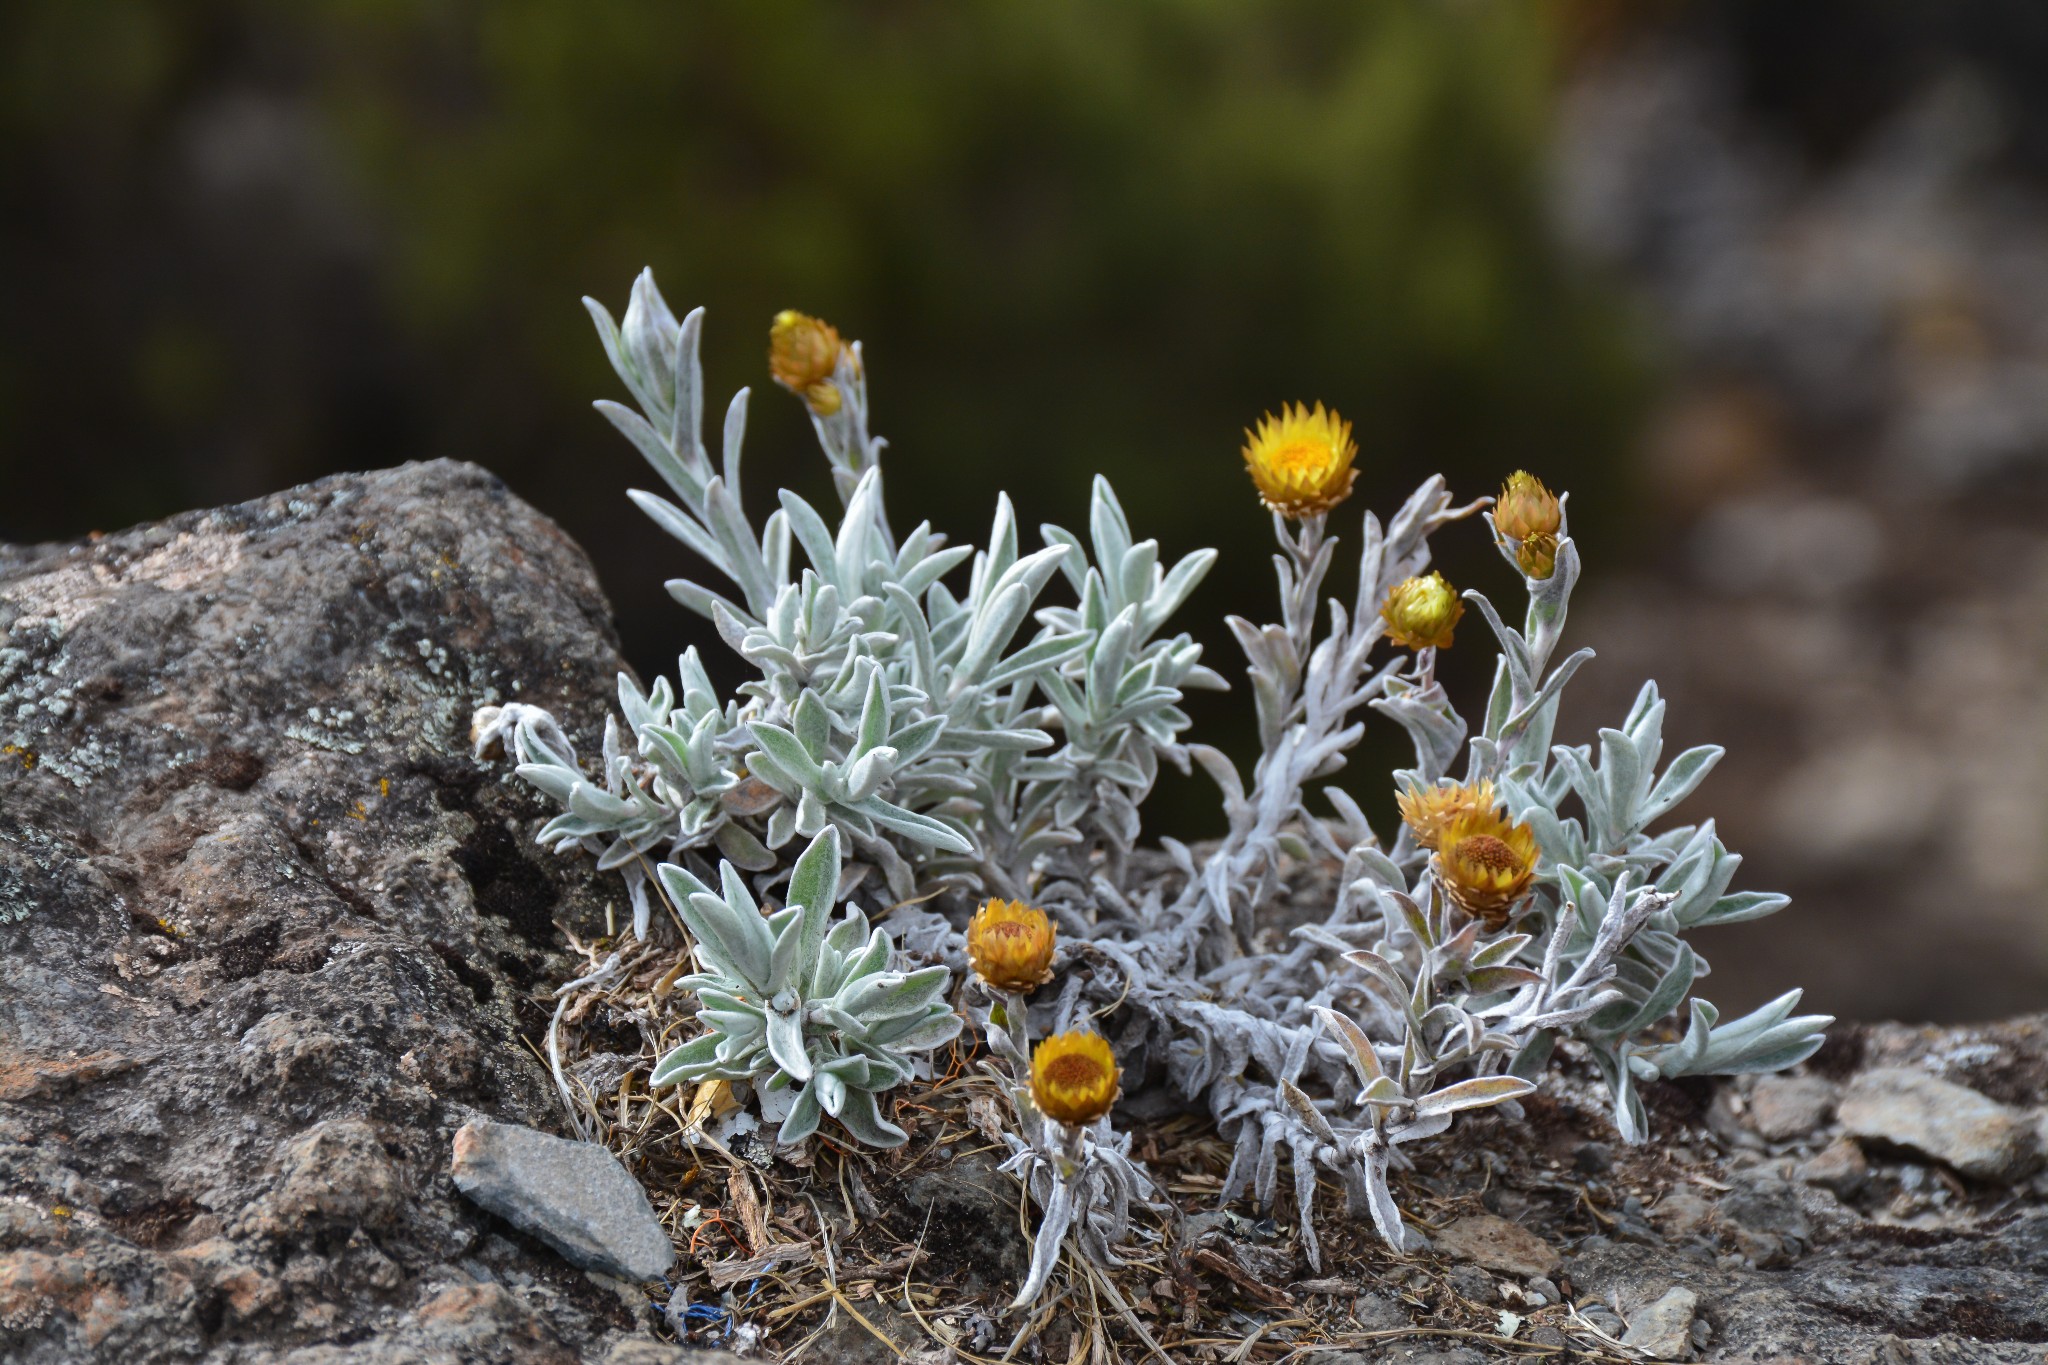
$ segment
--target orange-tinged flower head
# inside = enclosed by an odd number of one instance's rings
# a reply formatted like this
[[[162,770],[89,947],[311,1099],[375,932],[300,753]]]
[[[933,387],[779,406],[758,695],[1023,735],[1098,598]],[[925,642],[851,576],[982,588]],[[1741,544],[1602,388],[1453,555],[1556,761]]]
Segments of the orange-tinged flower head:
[[[1319,402],[1311,409],[1299,404],[1284,405],[1279,416],[1264,415],[1255,432],[1247,431],[1243,455],[1261,499],[1274,512],[1295,519],[1329,510],[1349,495],[1357,474],[1352,465],[1357,450],[1349,424]]]
[[[991,898],[974,914],[967,932],[967,949],[973,970],[992,987],[1005,992],[1027,993],[1049,980],[1057,930],[1045,911],[1016,902]]]
[[[1475,784],[1411,787],[1397,794],[1397,804],[1401,817],[1412,833],[1418,845],[1432,851],[1437,850],[1442,832],[1457,818],[1469,812],[1493,812],[1498,807],[1492,780],[1483,780]]]
[[[1119,1093],[1120,1072],[1112,1050],[1100,1035],[1092,1032],[1072,1032],[1048,1037],[1035,1048],[1032,1060],[1031,1088],[1033,1099],[1042,1113],[1059,1122],[1076,1125],[1089,1123],[1109,1112]]]
[[[836,329],[822,320],[791,310],[784,310],[774,317],[770,335],[769,366],[774,381],[802,398],[816,415],[829,416],[838,411],[841,403],[840,391],[833,380],[844,346]]]
[[[1453,641],[1453,631],[1465,611],[1461,598],[1440,573],[1433,572],[1425,577],[1412,577],[1395,586],[1379,612],[1395,644],[1412,650],[1449,647]]]
[[[1506,924],[1512,906],[1524,895],[1534,877],[1540,852],[1532,830],[1526,824],[1514,824],[1491,809],[1465,812],[1448,823],[1440,833],[1436,862],[1443,889],[1458,907],[1496,929]]]
[[[1496,502],[1492,517],[1497,534],[1513,551],[1519,567],[1529,578],[1546,579],[1554,572],[1558,534],[1563,523],[1560,502],[1536,476],[1519,469],[1508,477]]]

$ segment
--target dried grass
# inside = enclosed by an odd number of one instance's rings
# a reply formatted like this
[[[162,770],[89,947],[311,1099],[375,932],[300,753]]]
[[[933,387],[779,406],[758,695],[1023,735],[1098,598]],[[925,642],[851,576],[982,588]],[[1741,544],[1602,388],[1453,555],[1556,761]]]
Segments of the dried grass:
[[[681,1255],[669,1284],[649,1293],[658,1331],[779,1361],[835,1360],[1005,1362],[1301,1362],[1404,1340],[1446,1339],[1486,1347],[1500,1359],[1626,1362],[1642,1357],[1599,1333],[1565,1302],[1523,1313],[1507,1335],[1501,1310],[1462,1297],[1433,1257],[1396,1258],[1365,1228],[1336,1216],[1321,1228],[1326,1269],[1317,1279],[1268,1284],[1235,1248],[1266,1249],[1268,1260],[1295,1263],[1291,1217],[1234,1223],[1241,1235],[1187,1248],[1157,1215],[1119,1268],[1096,1267],[1070,1250],[1041,1302],[1014,1316],[1003,1312],[1013,1290],[927,1251],[925,1229],[906,1237],[904,1210],[885,1209],[872,1192],[996,1149],[983,1130],[1004,1103],[1002,1088],[979,1068],[980,1044],[966,1034],[936,1059],[937,1078],[884,1097],[912,1140],[892,1153],[863,1149],[827,1127],[791,1161],[749,1134],[730,1151],[692,1121],[703,1090],[645,1088],[657,1057],[689,1036],[693,1019],[673,983],[693,966],[685,938],[659,933],[646,942],[569,939],[586,969],[557,991],[546,1037],[530,1041],[553,1075],[572,1127],[616,1152],[642,1182]],[[1231,1150],[1205,1116],[1182,1115],[1142,1128],[1138,1151],[1185,1216],[1213,1211]],[[1425,1230],[1472,1209],[1476,1188],[1453,1193],[1418,1174],[1409,1177],[1401,1199]],[[1369,1290],[1396,1292],[1427,1326],[1366,1331],[1353,1315],[1353,1299]],[[1589,1218],[1588,1230],[1610,1220],[1581,1186],[1550,1179]],[[1027,1242],[1035,1220],[1014,1181],[1018,1235]],[[615,1045],[627,1033],[639,1039],[638,1051],[621,1056]],[[1322,1207],[1341,1209],[1341,1192],[1328,1190]],[[1553,1338],[1532,1341],[1530,1331],[1548,1327]],[[598,1090],[587,1079],[618,1076]]]

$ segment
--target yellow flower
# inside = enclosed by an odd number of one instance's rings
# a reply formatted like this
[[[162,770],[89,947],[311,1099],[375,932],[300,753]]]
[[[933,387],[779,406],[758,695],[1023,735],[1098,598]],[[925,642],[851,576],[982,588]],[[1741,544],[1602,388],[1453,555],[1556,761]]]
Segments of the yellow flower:
[[[1491,514],[1497,534],[1513,549],[1519,567],[1529,578],[1546,579],[1555,571],[1556,538],[1563,522],[1559,500],[1539,479],[1526,471],[1518,470],[1509,476]]]
[[[1031,1085],[1033,1099],[1042,1113],[1059,1122],[1076,1125],[1089,1123],[1107,1113],[1118,1096],[1120,1073],[1111,1048],[1100,1035],[1090,1032],[1072,1032],[1049,1037],[1037,1046],[1033,1053]]]
[[[836,329],[822,320],[788,309],[775,316],[770,333],[769,367],[775,382],[803,398],[812,411],[819,416],[829,416],[839,411],[841,395],[833,379],[844,346]]]
[[[1056,929],[1046,912],[1017,903],[993,898],[978,909],[967,930],[967,949],[973,970],[991,986],[1001,991],[1027,993],[1050,979],[1056,936]]]
[[[1270,510],[1295,519],[1329,510],[1349,495],[1357,472],[1352,466],[1357,447],[1351,436],[1351,424],[1318,402],[1312,410],[1299,404],[1284,405],[1280,416],[1264,415],[1255,433],[1248,431],[1243,457],[1263,502]]]
[[[1464,613],[1463,601],[1440,573],[1434,572],[1423,578],[1409,578],[1392,589],[1380,612],[1391,639],[1400,646],[1414,650],[1432,647],[1447,648],[1452,644],[1454,629]]]
[[[1497,806],[1492,780],[1483,780],[1477,784],[1461,785],[1439,785],[1427,788],[1410,787],[1397,795],[1397,806],[1402,818],[1421,847],[1433,851],[1439,847],[1440,836],[1452,821],[1469,812],[1493,812]]]
[[[1458,907],[1496,929],[1506,925],[1512,905],[1523,896],[1534,876],[1540,851],[1529,825],[1513,824],[1491,809],[1462,813],[1440,832],[1436,863],[1444,890]]]

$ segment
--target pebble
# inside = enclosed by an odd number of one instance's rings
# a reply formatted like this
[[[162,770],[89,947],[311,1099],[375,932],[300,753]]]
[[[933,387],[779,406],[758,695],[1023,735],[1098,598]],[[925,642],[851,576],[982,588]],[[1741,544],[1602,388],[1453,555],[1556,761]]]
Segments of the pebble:
[[[1795,1176],[1800,1182],[1829,1189],[1839,1197],[1848,1198],[1867,1185],[1870,1175],[1869,1164],[1855,1138],[1843,1136],[1796,1168]]]
[[[636,1281],[659,1279],[675,1261],[675,1249],[641,1187],[611,1152],[598,1144],[565,1140],[521,1125],[478,1119],[461,1127],[454,1137],[452,1175],[459,1190],[472,1201],[553,1247],[576,1266]]]
[[[1681,1239],[1700,1234],[1706,1229],[1713,1217],[1713,1205],[1698,1190],[1682,1185],[1671,1190],[1650,1213],[1651,1220],[1670,1237]]]
[[[1786,1265],[1797,1259],[1813,1235],[1810,1221],[1805,1213],[1799,1189],[1778,1174],[1776,1168],[1758,1168],[1736,1174],[1733,1187],[1714,1206],[1714,1224],[1736,1251],[1760,1269]]]
[[[1942,1161],[1966,1176],[2007,1184],[2034,1171],[2042,1162],[2041,1139],[2030,1116],[1968,1088],[1909,1068],[1887,1067],[1861,1073],[1849,1084],[1836,1113],[1844,1129],[1855,1137],[1883,1142]]]
[[[1657,1299],[1641,1308],[1634,1314],[1622,1339],[1624,1345],[1637,1348],[1657,1360],[1676,1360],[1688,1353],[1692,1344],[1691,1333],[1698,1300],[1694,1291],[1681,1287],[1674,1287]]]
[[[1353,1299],[1352,1314],[1361,1328],[1368,1331],[1404,1328],[1412,1325],[1412,1319],[1394,1295],[1371,1292]]]
[[[1524,1277],[1554,1275],[1562,1264],[1559,1252],[1538,1236],[1514,1222],[1491,1214],[1476,1214],[1460,1218],[1438,1231],[1435,1238],[1438,1249],[1492,1271]]]
[[[1829,1120],[1837,1102],[1838,1090],[1834,1084],[1820,1077],[1767,1075],[1758,1079],[1748,1098],[1747,1120],[1759,1135],[1770,1141],[1784,1141],[1813,1131]]]
[[[1447,1283],[1462,1299],[1479,1304],[1492,1304],[1496,1298],[1495,1284],[1492,1278],[1481,1270],[1469,1265],[1461,1265],[1451,1268],[1446,1277]]]

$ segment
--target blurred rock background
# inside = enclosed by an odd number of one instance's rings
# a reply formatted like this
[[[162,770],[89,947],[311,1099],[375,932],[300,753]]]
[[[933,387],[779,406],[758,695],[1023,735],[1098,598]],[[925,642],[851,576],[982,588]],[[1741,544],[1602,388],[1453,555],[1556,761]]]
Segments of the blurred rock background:
[[[714,391],[756,386],[748,459],[755,506],[778,484],[829,497],[800,408],[765,382],[766,321],[788,305],[823,314],[866,341],[898,510],[977,537],[1002,487],[1027,521],[1079,521],[1097,468],[1169,553],[1216,543],[1231,556],[1188,613],[1226,673],[1239,664],[1220,617],[1269,611],[1263,523],[1237,466],[1238,429],[1287,399],[1323,399],[1358,423],[1362,499],[1385,509],[1431,468],[1474,496],[1523,464],[1573,491],[1574,527],[1593,564],[1575,634],[1602,651],[1567,715],[1566,738],[1614,721],[1645,672],[1672,698],[1672,743],[1712,738],[1734,751],[1697,800],[1751,858],[1744,880],[1796,894],[1792,913],[1713,936],[1717,999],[1742,1006],[1803,980],[1815,1005],[1847,1014],[1970,1019],[2042,1004],[2048,989],[2047,535],[2035,510],[2048,467],[2048,13],[2029,3],[1470,6],[1444,3],[1219,5],[656,3],[83,0],[0,11],[0,540],[57,539],[271,491],[325,473],[446,455],[486,464],[589,547],[644,675],[705,634],[659,588],[683,559],[621,496],[646,476],[587,401],[616,390],[576,297],[621,305],[633,271],[652,263],[672,303],[709,305],[706,364]],[[1513,585],[1476,532],[1443,546],[1448,575],[1499,594]],[[1163,827],[1198,836],[1216,824],[1211,793],[1190,780],[1155,798]],[[1253,742],[1234,696],[1202,702],[1196,719],[1242,756]],[[1470,646],[1448,668],[1477,704],[1485,657]],[[1398,750],[1379,735],[1354,770],[1381,773]]]

